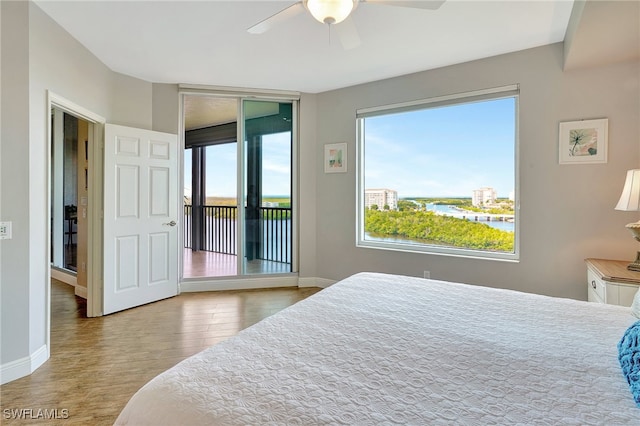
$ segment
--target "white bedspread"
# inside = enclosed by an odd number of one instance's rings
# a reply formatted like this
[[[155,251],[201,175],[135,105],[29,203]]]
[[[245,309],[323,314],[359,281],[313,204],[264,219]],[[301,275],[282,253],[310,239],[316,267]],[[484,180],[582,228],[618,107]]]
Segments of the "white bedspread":
[[[636,407],[618,364],[616,343],[633,320],[629,308],[533,295],[518,292],[391,275],[364,273],[348,278],[210,348],[186,360],[149,382],[134,395],[117,420],[117,425],[295,425],[342,424],[376,425],[385,424],[426,425],[453,424],[477,425],[498,424],[609,425],[640,424],[640,409]]]

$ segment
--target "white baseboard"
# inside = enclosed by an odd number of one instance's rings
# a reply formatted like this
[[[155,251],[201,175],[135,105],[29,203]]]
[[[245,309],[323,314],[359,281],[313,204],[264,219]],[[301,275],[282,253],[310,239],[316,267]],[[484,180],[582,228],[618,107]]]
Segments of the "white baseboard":
[[[51,277],[59,281],[66,283],[75,287],[77,284],[77,279],[76,275],[72,273],[68,273],[62,270],[52,267],[50,269]]]
[[[50,270],[51,272],[51,277],[59,281],[63,282],[72,286],[75,288],[75,295],[83,298],[87,300],[87,288],[77,285],[77,276],[72,273],[52,267]]]
[[[88,292],[87,287],[84,287],[77,285],[75,287],[75,295],[82,298],[87,299]]]
[[[328,279],[316,277],[303,277],[298,279],[298,287],[315,287],[326,288],[330,286],[337,281]]]
[[[193,292],[210,291],[233,290],[259,289],[283,287],[296,287],[298,284],[298,276],[280,276],[268,277],[262,276],[258,278],[228,279],[200,281],[183,281],[180,285],[180,292]]]
[[[2,365],[0,368],[0,384],[4,384],[29,375],[32,373],[49,359],[49,351],[47,345],[43,345],[31,355]]]
[[[326,288],[335,283],[337,281],[316,277],[301,277],[290,275],[292,276],[282,276],[266,277],[264,276],[253,278],[212,280],[202,281],[191,280],[180,283],[180,292],[192,292],[211,291],[234,290],[259,289],[286,287],[315,287]]]

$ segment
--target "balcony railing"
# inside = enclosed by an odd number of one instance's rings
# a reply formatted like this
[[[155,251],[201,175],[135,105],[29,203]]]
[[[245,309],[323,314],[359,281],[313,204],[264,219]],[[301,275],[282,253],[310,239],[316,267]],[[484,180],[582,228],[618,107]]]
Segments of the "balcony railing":
[[[258,259],[285,263],[291,263],[291,208],[267,207],[259,207],[258,212],[258,217],[252,225],[256,225],[257,237],[252,238],[252,243],[256,245]],[[201,250],[232,255],[237,255],[237,206],[202,206],[202,213]],[[193,209],[191,205],[184,205],[184,248],[192,248],[193,222]]]

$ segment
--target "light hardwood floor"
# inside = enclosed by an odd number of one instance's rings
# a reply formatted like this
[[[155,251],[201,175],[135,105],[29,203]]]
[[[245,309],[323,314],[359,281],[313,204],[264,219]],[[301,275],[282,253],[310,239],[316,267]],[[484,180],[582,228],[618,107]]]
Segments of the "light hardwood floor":
[[[31,375],[0,386],[0,424],[112,425],[121,410],[132,395],[150,379],[189,356],[236,334],[241,330],[317,292],[318,288],[288,288],[261,290],[196,293],[185,293],[176,297],[100,318],[86,318],[85,300],[74,296],[73,287],[53,280],[52,285],[51,358]],[[39,410],[47,410],[60,418],[49,420],[15,419],[15,412],[32,418],[38,416]]]

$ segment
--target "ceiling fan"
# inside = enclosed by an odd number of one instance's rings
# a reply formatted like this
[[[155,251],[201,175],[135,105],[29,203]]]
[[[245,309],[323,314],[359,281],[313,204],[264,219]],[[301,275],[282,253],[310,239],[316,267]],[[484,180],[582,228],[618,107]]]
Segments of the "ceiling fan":
[[[420,1],[384,0],[301,0],[254,25],[246,30],[252,34],[261,34],[281,23],[294,17],[306,10],[319,22],[330,26],[334,25],[344,49],[350,49],[360,45],[360,39],[356,28],[351,18],[352,13],[360,3],[368,4],[394,6],[433,10],[437,9],[447,0],[424,0]]]

